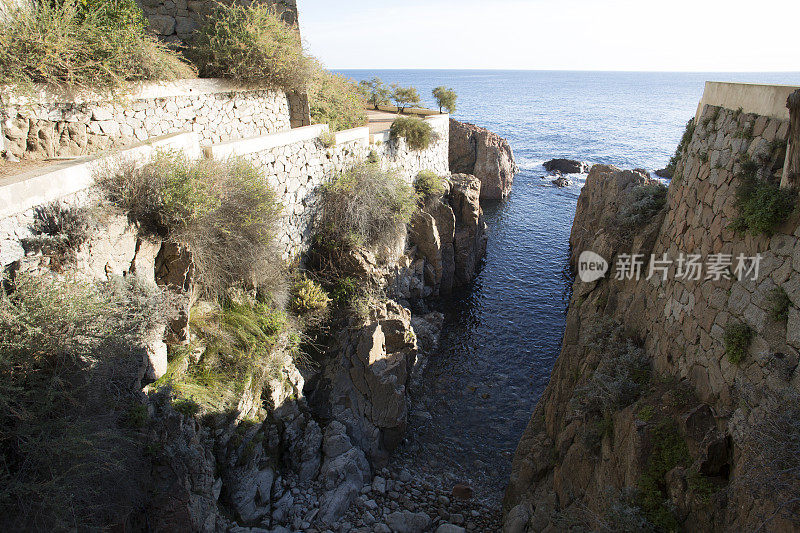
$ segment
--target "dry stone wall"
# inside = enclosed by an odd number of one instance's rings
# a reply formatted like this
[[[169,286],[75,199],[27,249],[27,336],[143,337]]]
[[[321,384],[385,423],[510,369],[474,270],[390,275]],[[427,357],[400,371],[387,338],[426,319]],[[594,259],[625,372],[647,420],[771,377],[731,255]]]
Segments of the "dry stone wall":
[[[380,137],[372,148],[381,159],[381,164],[384,169],[393,169],[397,171],[410,183],[420,171],[429,170],[441,176],[449,174],[449,162],[448,158],[449,146],[449,121],[446,115],[429,117],[425,120],[431,124],[434,132],[434,139],[430,146],[423,150],[413,150],[408,147],[406,141],[402,138],[391,140],[387,134]]]
[[[221,80],[183,80],[174,84],[144,86],[131,96],[120,96],[118,103],[110,104],[105,97],[78,99],[45,95],[31,103],[5,95],[0,109],[6,148],[14,157],[37,159],[57,157],[72,157],[100,152],[107,149],[130,145],[151,138],[173,133],[190,131],[198,133],[203,144],[211,144],[229,140],[263,135],[291,129],[290,99],[282,92],[242,86]]]

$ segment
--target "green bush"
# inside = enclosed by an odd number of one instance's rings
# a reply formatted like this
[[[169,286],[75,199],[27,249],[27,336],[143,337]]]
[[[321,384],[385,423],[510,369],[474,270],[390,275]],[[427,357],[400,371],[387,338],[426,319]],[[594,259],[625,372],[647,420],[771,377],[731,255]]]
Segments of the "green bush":
[[[130,81],[175,79],[194,76],[194,71],[178,56],[146,33],[147,22],[133,0],[118,0],[106,2],[98,0],[55,0],[38,2],[32,8],[20,8],[12,10],[0,35],[0,78],[5,84],[18,85],[22,91],[29,90],[32,83],[42,83],[59,88],[96,89],[118,89]]]
[[[34,530],[68,530],[78,524],[87,529],[100,530],[119,523],[137,504],[137,469],[131,465],[137,454],[138,445],[128,427],[129,422],[141,423],[141,411],[132,415],[131,407],[139,392],[135,386],[142,359],[142,335],[165,320],[162,295],[147,288],[134,277],[94,285],[70,278],[20,274],[0,296],[0,428],[0,526],[5,531]]]
[[[378,77],[374,77],[370,80],[363,80],[359,83],[359,87],[367,102],[376,109],[382,105],[386,105],[390,102],[391,92],[389,88],[385,86],[382,80]]]
[[[689,144],[690,143],[695,130],[695,120],[693,118],[688,121],[684,132],[675,153],[671,158],[666,168],[667,172],[671,176],[675,175],[676,168],[678,163],[681,159]]]
[[[333,132],[329,131],[324,131],[319,137],[320,142],[324,148],[330,148],[336,145],[336,136]]]
[[[783,322],[788,321],[788,313],[792,303],[787,293],[782,287],[778,287],[771,292],[769,298],[771,315],[774,321]]]
[[[366,125],[367,120],[365,110],[366,104],[363,95],[356,84],[347,78],[319,69],[309,94],[309,101],[312,123],[319,124],[328,124],[332,131],[339,131]]]
[[[739,175],[740,182],[737,188],[735,204],[738,211],[738,217],[731,223],[731,228],[740,233],[748,232],[753,235],[763,234],[769,236],[793,214],[797,200],[797,191],[792,189],[785,189],[777,185],[758,178],[754,169],[757,165],[752,162],[745,162]]]
[[[634,228],[642,226],[646,224],[666,206],[668,188],[663,184],[659,182],[657,183],[651,183],[634,187],[631,192],[627,202],[620,210],[618,218],[619,222],[625,227]]]
[[[392,101],[394,101],[399,113],[403,113],[406,107],[420,105],[421,100],[418,92],[416,88],[412,87],[405,88],[393,83],[391,87],[392,91],[391,96]]]
[[[744,360],[746,356],[754,335],[754,333],[750,326],[745,323],[731,323],[726,328],[724,334],[724,343],[726,356],[731,363],[738,364]]]
[[[429,123],[419,118],[413,117],[400,117],[395,119],[390,128],[390,134],[392,139],[396,139],[402,137],[406,139],[408,147],[414,150],[423,150],[428,148],[433,141],[435,135],[433,129]]]
[[[317,224],[319,233],[327,241],[351,247],[370,246],[383,242],[392,235],[392,230],[399,224],[406,224],[416,209],[416,199],[412,188],[400,177],[392,172],[382,171],[374,165],[363,164],[333,176],[322,188],[320,212]]]
[[[446,188],[445,180],[434,172],[429,170],[425,170],[418,173],[414,181],[414,187],[417,194],[422,201],[426,202],[431,199],[440,197],[445,192]]]
[[[445,108],[449,114],[455,113],[457,96],[454,90],[443,86],[435,87],[432,92],[439,108],[440,114]]]
[[[331,301],[327,294],[320,284],[309,278],[303,275],[298,279],[293,288],[293,296],[291,302],[291,306],[293,311],[301,315],[315,314],[324,313]]]
[[[83,207],[68,207],[56,201],[46,205],[35,208],[33,221],[29,228],[33,236],[22,240],[22,244],[27,251],[40,252],[56,259],[71,260],[80,246],[88,240],[92,224],[90,209]]]
[[[241,283],[253,287],[269,289],[280,279],[282,266],[275,249],[280,207],[273,192],[265,182],[260,171],[250,163],[242,159],[189,161],[184,155],[174,152],[161,152],[142,168],[128,163],[115,170],[100,172],[96,181],[112,204],[128,213],[130,218],[145,232],[188,245],[196,265],[201,286],[210,297],[221,298],[226,288]]]
[[[284,23],[271,5],[264,3],[255,3],[251,6],[218,4],[198,31],[186,53],[198,67],[202,77],[218,77],[265,84],[276,89],[304,91],[310,87],[318,67],[313,59],[306,55],[301,44],[299,32]]]

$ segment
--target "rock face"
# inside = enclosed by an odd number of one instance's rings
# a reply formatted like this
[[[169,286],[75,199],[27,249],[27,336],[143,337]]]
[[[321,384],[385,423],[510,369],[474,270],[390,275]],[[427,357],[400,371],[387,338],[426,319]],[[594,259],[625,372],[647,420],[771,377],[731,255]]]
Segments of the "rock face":
[[[773,236],[736,234],[728,227],[737,215],[735,200],[739,172],[756,162],[761,179],[779,180],[789,128],[787,121],[708,107],[677,167],[664,209],[630,229],[619,221],[632,207],[634,189],[646,181],[644,174],[600,165],[593,167],[581,194],[570,239],[573,271],[583,250],[598,252],[614,267],[629,254],[643,254],[642,278],[617,278],[615,270],[590,284],[575,280],[562,348],[549,383],[517,448],[504,504],[504,531],[560,531],[564,524],[584,523],[591,529],[728,531],[755,530],[767,520],[769,531],[796,531],[798,516],[775,510],[799,490],[796,477],[788,486],[775,482],[774,458],[790,446],[785,428],[774,441],[764,437],[762,424],[781,424],[775,405],[796,405],[800,384],[800,344],[792,328],[792,316],[800,302],[800,264],[795,260],[800,241],[796,217],[778,228]],[[699,253],[704,264],[719,253],[748,258],[761,254],[759,277],[730,275],[705,280],[707,269],[697,280],[675,275],[675,263],[664,280],[659,272],[647,279],[651,258],[679,260],[680,254]],[[726,332],[744,322],[753,338],[737,362],[726,347]],[[790,300],[787,322],[768,313],[776,288],[781,287]]]
[[[589,171],[591,165],[580,161],[568,159],[553,159],[544,163],[543,165],[546,171],[550,172],[573,173],[585,173]]]
[[[454,173],[475,175],[481,182],[480,199],[496,200],[505,198],[511,191],[514,176],[519,170],[514,160],[513,152],[507,141],[490,131],[469,123],[463,123],[450,118],[450,136],[449,155],[450,171]]]

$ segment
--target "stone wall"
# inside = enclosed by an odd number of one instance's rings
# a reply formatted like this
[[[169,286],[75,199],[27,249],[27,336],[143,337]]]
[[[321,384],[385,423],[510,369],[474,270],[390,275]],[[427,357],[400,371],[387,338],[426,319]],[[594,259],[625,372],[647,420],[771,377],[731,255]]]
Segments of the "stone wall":
[[[36,159],[54,157],[71,157],[96,153],[111,148],[129,145],[166,134],[190,131],[197,133],[204,145],[288,130],[292,124],[289,99],[284,93],[217,79],[195,79],[170,83],[144,84],[128,95],[119,95],[114,99],[99,95],[70,95],[49,93],[43,90],[31,99],[2,94],[0,109],[6,148],[15,157]],[[302,100],[295,97],[294,107],[301,111]]]
[[[168,42],[180,43],[189,39],[192,33],[201,26],[204,19],[218,2],[214,0],[137,0],[149,22],[152,31],[162,39]],[[294,25],[298,23],[298,13],[296,0],[260,0],[272,4],[287,24]],[[234,0],[236,3],[249,4],[251,0],[242,1]],[[235,2],[228,0],[222,3],[230,4]]]
[[[424,119],[432,126],[434,133],[434,140],[429,147],[424,150],[415,150],[409,149],[404,139],[391,140],[388,132],[370,136],[373,143],[372,148],[381,159],[381,164],[384,169],[393,169],[397,171],[410,183],[418,173],[424,170],[430,170],[439,175],[449,174],[449,162],[448,158],[449,146],[449,115],[433,115]]]
[[[776,118],[787,121],[789,116],[786,104],[787,96],[799,88],[797,86],[781,85],[768,85],[747,83],[717,82],[709,81],[705,83],[704,93],[697,109],[695,120],[699,121],[706,105],[721,107],[733,110],[741,109],[743,112],[755,114],[770,118]]]

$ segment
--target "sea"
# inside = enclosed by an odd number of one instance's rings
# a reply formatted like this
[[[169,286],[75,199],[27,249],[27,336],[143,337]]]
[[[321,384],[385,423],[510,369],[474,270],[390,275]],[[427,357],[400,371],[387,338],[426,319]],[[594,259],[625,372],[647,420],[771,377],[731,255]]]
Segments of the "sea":
[[[377,76],[385,82],[417,87],[426,107],[434,107],[431,89],[441,85],[453,88],[459,97],[454,118],[488,128],[509,141],[521,172],[514,179],[513,191],[505,201],[484,204],[489,237],[487,254],[475,283],[437,306],[447,316],[438,352],[428,358],[414,391],[411,420],[407,439],[393,460],[420,476],[440,484],[469,483],[487,504],[498,505],[508,480],[513,453],[550,376],[561,346],[571,279],[567,267],[570,229],[585,175],[572,175],[573,186],[556,188],[542,166],[543,161],[560,157],[652,171],[664,167],[672,156],[689,119],[694,116],[706,81],[800,84],[800,73],[683,73],[442,70],[348,70],[339,72],[357,81]]]

